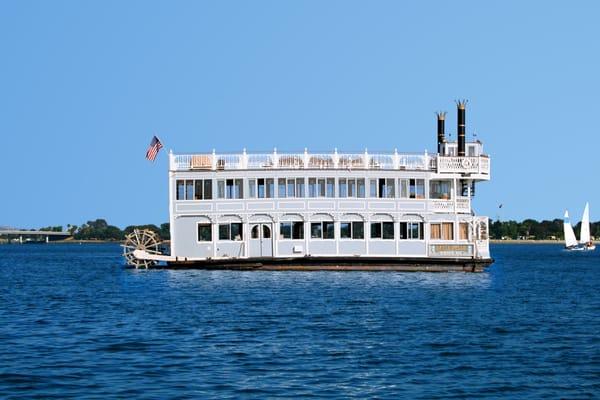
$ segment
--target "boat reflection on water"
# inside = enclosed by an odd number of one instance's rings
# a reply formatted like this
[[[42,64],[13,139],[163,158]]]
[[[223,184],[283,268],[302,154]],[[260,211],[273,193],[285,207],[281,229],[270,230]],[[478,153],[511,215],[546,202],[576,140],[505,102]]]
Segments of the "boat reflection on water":
[[[489,273],[472,274],[466,273],[395,272],[372,272],[350,271],[335,272],[327,271],[302,272],[294,271],[236,271],[218,270],[214,271],[192,270],[163,270],[152,272],[166,275],[167,279],[166,285],[175,288],[204,290],[202,289],[214,290],[217,286],[223,290],[243,290],[266,289],[270,291],[293,290],[300,288],[319,288],[324,290],[333,289],[350,289],[358,287],[365,290],[373,288],[382,289],[467,289],[472,288],[485,289],[491,287],[491,279]]]

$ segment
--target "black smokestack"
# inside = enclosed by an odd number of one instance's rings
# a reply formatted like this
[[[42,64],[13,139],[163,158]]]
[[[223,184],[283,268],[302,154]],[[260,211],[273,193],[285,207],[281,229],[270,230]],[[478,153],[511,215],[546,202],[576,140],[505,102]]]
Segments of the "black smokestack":
[[[442,147],[446,140],[445,139],[445,120],[446,112],[441,112],[441,111],[436,113],[437,117],[437,138],[438,150],[438,154],[442,154]]]
[[[457,111],[458,115],[457,122],[458,151],[458,156],[463,157],[465,156],[465,111],[467,100],[458,100],[457,103]]]

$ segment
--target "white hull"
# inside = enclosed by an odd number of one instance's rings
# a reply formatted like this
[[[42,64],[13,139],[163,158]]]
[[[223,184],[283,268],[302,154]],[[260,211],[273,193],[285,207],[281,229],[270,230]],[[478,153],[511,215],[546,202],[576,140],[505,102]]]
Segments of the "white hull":
[[[578,245],[580,246],[566,247],[565,246],[565,250],[572,251],[594,251],[596,248],[596,246],[594,245],[587,246],[583,245]]]

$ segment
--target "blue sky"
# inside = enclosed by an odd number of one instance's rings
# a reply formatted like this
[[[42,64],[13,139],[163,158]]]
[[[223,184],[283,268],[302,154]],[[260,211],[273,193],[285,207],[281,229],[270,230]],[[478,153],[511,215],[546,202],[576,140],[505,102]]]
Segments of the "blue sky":
[[[591,202],[592,221],[600,219],[599,185],[595,183],[600,163],[600,70],[598,2],[563,2],[237,1],[4,1],[0,3],[0,101],[1,169],[0,225],[24,227],[76,224],[100,217],[121,226],[168,221],[167,158],[163,151],[153,165],[143,158],[152,134],[160,135],[167,149],[182,152],[221,150],[319,149],[433,151],[436,139],[434,110],[448,110],[447,131],[455,131],[455,98],[468,98],[467,133],[476,132],[492,157],[493,181],[479,185],[474,205],[477,213],[505,219],[559,219],[565,207],[578,217],[586,200]]]

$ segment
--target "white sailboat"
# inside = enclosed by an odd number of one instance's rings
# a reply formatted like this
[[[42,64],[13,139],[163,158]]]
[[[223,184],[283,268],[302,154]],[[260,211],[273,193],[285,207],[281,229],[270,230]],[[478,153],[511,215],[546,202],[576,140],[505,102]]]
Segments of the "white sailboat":
[[[569,220],[569,216],[568,211],[565,211],[563,225],[565,241],[565,247],[567,250],[580,251],[594,250],[595,246],[591,240],[590,233],[589,210],[589,204],[586,203],[582,219],[580,235],[580,241],[578,242],[571,224]]]
[[[590,228],[589,207],[589,203],[586,204],[583,215],[581,224],[580,239],[580,244],[587,250],[594,250],[595,246],[591,240],[590,233]]]

